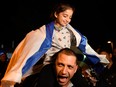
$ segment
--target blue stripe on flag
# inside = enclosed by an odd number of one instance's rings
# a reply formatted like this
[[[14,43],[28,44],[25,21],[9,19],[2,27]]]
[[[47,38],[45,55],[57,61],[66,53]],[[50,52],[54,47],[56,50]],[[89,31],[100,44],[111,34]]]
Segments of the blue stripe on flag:
[[[54,22],[49,23],[51,24],[46,25],[46,37],[39,50],[33,55],[28,59],[25,65],[22,70],[22,74],[24,75],[33,65],[35,65],[46,52],[51,46],[52,38],[51,34],[52,35],[53,35],[54,23]]]

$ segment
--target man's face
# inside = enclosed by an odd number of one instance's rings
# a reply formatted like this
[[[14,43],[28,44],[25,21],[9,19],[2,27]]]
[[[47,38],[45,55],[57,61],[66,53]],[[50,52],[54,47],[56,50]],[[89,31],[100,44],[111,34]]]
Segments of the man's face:
[[[76,63],[76,58],[77,57],[73,56],[69,55],[71,56],[64,54],[61,53],[61,55],[60,53],[55,63],[56,74],[58,83],[62,86],[67,86],[70,81],[71,77],[72,78],[76,71],[78,67],[78,65]]]
[[[0,56],[0,61],[5,62],[6,58],[6,56],[7,55],[3,54],[1,55]]]

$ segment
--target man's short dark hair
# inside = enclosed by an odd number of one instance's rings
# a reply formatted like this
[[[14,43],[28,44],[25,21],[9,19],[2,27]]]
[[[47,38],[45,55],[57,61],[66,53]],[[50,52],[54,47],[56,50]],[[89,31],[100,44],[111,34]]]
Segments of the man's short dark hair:
[[[76,64],[78,64],[78,60],[75,52],[69,48],[64,48],[62,49],[56,53],[52,56],[51,61],[52,63],[56,63],[55,62],[58,57],[58,55],[62,53],[67,55],[71,55],[76,57]]]

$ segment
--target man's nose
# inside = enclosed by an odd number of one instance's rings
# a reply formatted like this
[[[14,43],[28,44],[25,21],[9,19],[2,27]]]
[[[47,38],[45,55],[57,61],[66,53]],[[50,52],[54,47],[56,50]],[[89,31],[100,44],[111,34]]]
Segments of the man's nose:
[[[64,67],[62,70],[63,75],[64,74],[67,73],[68,70],[67,67]]]

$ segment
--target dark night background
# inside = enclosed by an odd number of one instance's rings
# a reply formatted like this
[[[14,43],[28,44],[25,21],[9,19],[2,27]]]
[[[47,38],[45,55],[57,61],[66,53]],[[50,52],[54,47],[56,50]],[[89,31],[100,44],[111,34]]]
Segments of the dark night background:
[[[49,15],[52,8],[54,4],[64,0],[12,0],[4,0],[0,1],[0,45],[2,45],[3,44],[5,48],[10,48],[12,47],[12,43],[14,40],[14,47],[23,39],[28,32],[34,29],[38,28],[42,25],[49,22]],[[110,40],[114,42],[115,42],[115,28],[116,30],[115,23],[115,15],[116,17],[115,11],[116,11],[114,3],[112,0],[65,0],[63,1],[67,1],[74,5],[76,7],[76,11],[72,19],[71,24],[71,25],[77,29],[88,38],[88,41],[91,46],[95,48],[97,46],[103,42]]]

